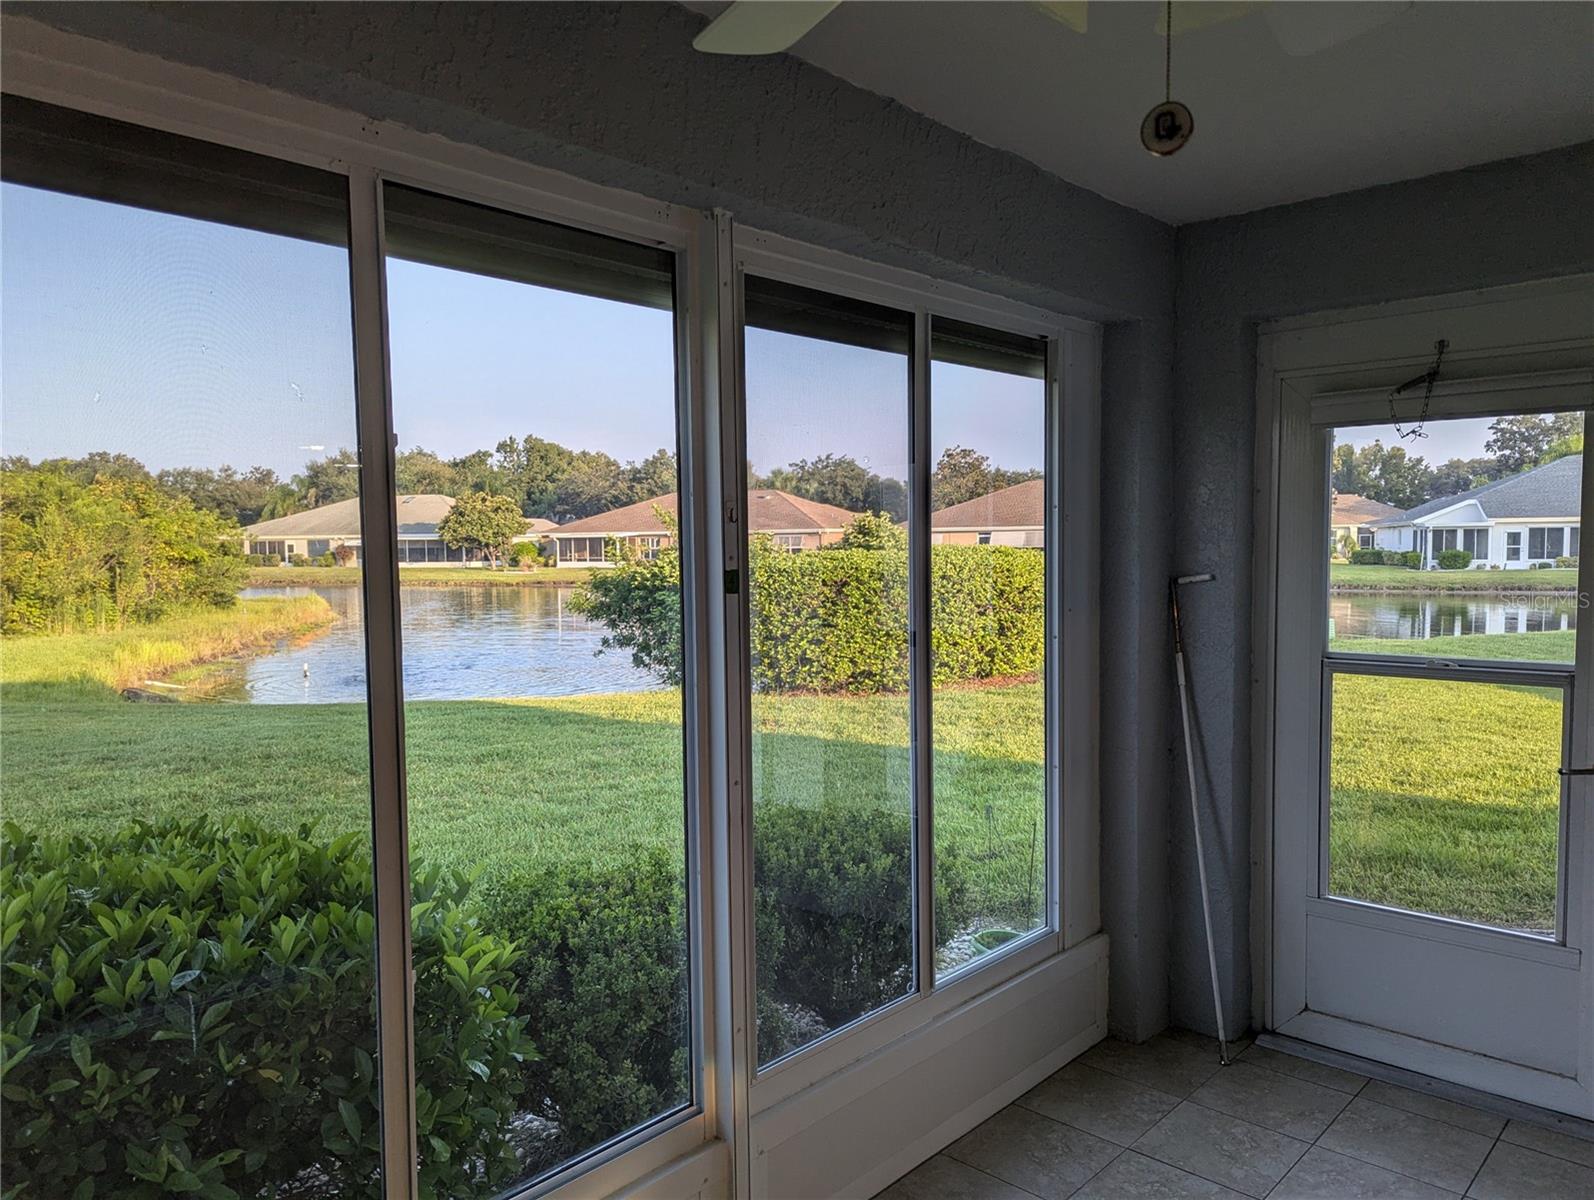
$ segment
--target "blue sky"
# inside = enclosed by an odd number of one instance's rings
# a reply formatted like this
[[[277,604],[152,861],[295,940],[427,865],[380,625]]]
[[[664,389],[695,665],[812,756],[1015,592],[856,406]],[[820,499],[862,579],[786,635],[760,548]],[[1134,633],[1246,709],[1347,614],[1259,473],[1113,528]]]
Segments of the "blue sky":
[[[288,477],[308,459],[356,443],[347,265],[343,249],[7,184],[0,192],[0,450],[36,459],[106,450],[131,454],[149,467],[265,465]],[[633,461],[674,443],[674,368],[670,313],[394,260],[389,265],[389,315],[396,430],[401,450],[421,445],[448,458],[528,434]],[[906,476],[906,361],[899,356],[752,329],[748,335],[749,457],[758,470],[825,453],[851,454],[882,475]],[[973,446],[1010,469],[1042,464],[1040,382],[938,363],[932,377],[934,454],[950,444]]]
[[[1349,443],[1359,448],[1380,440],[1386,447],[1401,446],[1409,456],[1424,458],[1430,466],[1437,466],[1453,458],[1467,459],[1484,456],[1492,418],[1465,418],[1444,420],[1431,420],[1419,426],[1426,436],[1402,439],[1392,425],[1346,427],[1335,430],[1335,443]],[[1401,413],[1411,406],[1410,421],[1403,421],[1402,428],[1408,432],[1418,424],[1416,418],[1420,408],[1420,395],[1416,406],[1401,402]]]

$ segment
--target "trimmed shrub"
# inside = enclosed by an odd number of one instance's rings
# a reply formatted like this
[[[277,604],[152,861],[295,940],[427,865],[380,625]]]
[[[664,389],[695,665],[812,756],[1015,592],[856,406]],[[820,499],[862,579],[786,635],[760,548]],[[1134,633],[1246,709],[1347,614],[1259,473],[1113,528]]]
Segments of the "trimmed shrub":
[[[761,1012],[778,1004],[767,1029],[760,1023],[760,1061],[766,1061],[798,1045],[783,1040],[797,1035],[806,1042],[805,1013],[815,1014],[831,1029],[903,995],[910,987],[913,957],[911,823],[906,814],[876,809],[854,809],[831,800],[812,807],[776,803],[759,805],[754,818],[754,876],[758,950],[757,973]],[[970,921],[974,909],[958,855],[944,850],[937,854],[934,925],[939,939],[948,940]]]
[[[681,866],[660,850],[615,867],[565,866],[509,878],[484,899],[493,932],[512,939],[521,956],[514,967],[523,1014],[537,1033],[542,1054],[527,1067],[528,1099],[538,1115],[558,1125],[558,1136],[544,1148],[546,1168],[689,1100],[689,1007],[684,884]]]
[[[289,554],[289,565],[296,567],[304,567],[312,565],[312,561],[309,556],[301,553]]]
[[[1574,568],[1578,566],[1578,556],[1564,556],[1556,557],[1555,566],[1559,568]]]
[[[1469,552],[1458,549],[1441,550],[1436,557],[1437,563],[1441,569],[1450,570],[1466,569],[1470,565],[1473,557]]]
[[[0,1010],[0,1151],[6,1163],[6,1196],[120,1197],[278,1195],[376,1197],[380,1192],[371,863],[357,834],[321,841],[309,827],[280,834],[243,820],[227,827],[204,819],[136,824],[104,839],[39,838],[7,823],[0,841],[0,895],[6,900],[0,936],[8,980]],[[464,904],[468,885],[459,877],[422,871],[416,873],[413,939],[417,1027],[416,1067],[423,1195],[471,1196],[494,1193],[517,1174],[510,1137],[531,1048],[513,984],[518,951],[482,930]]]
[[[1400,552],[1400,562],[1395,565],[1399,565],[1413,569],[1420,569],[1422,561],[1422,555],[1416,551]]]
[[[1385,551],[1367,548],[1359,548],[1352,551],[1349,556],[1349,562],[1353,565],[1384,565],[1385,559]]]
[[[750,601],[754,615],[750,631],[753,682],[760,690],[862,693],[904,690],[908,684],[907,612],[907,555],[899,552],[831,550],[810,554],[765,553],[755,558]],[[1044,651],[1044,557],[1032,550],[1012,547],[943,545],[931,547],[931,623],[933,684],[1028,674],[1041,668]]]
[[[904,690],[907,686],[907,555],[904,551],[827,548],[821,552],[787,553],[754,539],[750,601],[754,616],[750,632],[753,683],[760,691],[854,693]],[[1029,674],[1041,668],[1044,651],[1044,556],[1029,548],[939,545],[931,548],[932,664],[934,684]],[[680,683],[681,646],[678,554],[671,544],[650,561],[622,553],[621,566],[598,573],[577,595],[576,608],[608,626],[604,648],[630,651],[633,663],[672,685]]]

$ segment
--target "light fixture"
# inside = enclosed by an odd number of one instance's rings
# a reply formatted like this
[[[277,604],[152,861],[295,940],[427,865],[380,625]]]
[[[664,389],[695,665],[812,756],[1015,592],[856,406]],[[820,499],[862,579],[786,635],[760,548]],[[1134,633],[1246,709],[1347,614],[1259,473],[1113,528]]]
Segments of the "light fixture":
[[[1151,108],[1141,123],[1141,141],[1146,150],[1159,157],[1169,156],[1182,149],[1192,136],[1194,127],[1193,117],[1186,105],[1171,99],[1171,50],[1173,31],[1173,0],[1167,0],[1165,23],[1165,101]]]

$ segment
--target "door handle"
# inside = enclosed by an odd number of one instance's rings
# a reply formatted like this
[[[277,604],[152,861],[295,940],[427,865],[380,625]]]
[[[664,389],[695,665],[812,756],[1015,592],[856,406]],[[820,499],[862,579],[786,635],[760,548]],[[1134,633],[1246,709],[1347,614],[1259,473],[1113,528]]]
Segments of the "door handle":
[[[1585,776],[1594,775],[1594,766],[1571,768],[1566,767],[1558,768],[1558,775],[1563,777],[1572,776]]]

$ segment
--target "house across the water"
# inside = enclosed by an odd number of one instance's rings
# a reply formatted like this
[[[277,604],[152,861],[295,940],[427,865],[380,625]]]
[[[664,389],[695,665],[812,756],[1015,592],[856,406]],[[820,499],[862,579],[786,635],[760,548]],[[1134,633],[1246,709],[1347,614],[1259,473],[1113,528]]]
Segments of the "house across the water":
[[[931,513],[931,544],[980,544],[1040,548],[1044,548],[1045,483],[1038,479],[1019,483]]]
[[[559,566],[615,565],[614,547],[622,543],[648,559],[673,540],[678,511],[677,494],[673,492],[561,525],[554,535]],[[790,551],[812,550],[837,542],[858,513],[772,489],[756,489],[749,493],[747,509],[748,528],[752,533],[768,535],[777,547]]]
[[[286,563],[296,554],[316,559],[344,545],[355,552],[355,562],[364,562],[358,499],[349,499],[246,527],[242,533],[246,554],[276,554]],[[487,554],[473,548],[450,548],[438,535],[438,525],[454,507],[454,498],[436,494],[405,494],[397,496],[398,565],[460,566],[487,565]],[[524,535],[515,538],[516,543],[545,541],[557,526],[544,518],[528,518]]]
[[[1432,500],[1399,514],[1371,522],[1375,548],[1421,553],[1423,569],[1436,564],[1439,552],[1456,548],[1471,553],[1473,568],[1520,569],[1579,554],[1581,497],[1581,454],[1575,454],[1459,494]]]
[[[1395,506],[1353,493],[1335,492],[1332,499],[1330,549],[1330,556],[1343,553],[1347,539],[1350,549],[1375,549],[1375,532],[1372,527],[1373,522],[1400,516],[1402,511]]]

